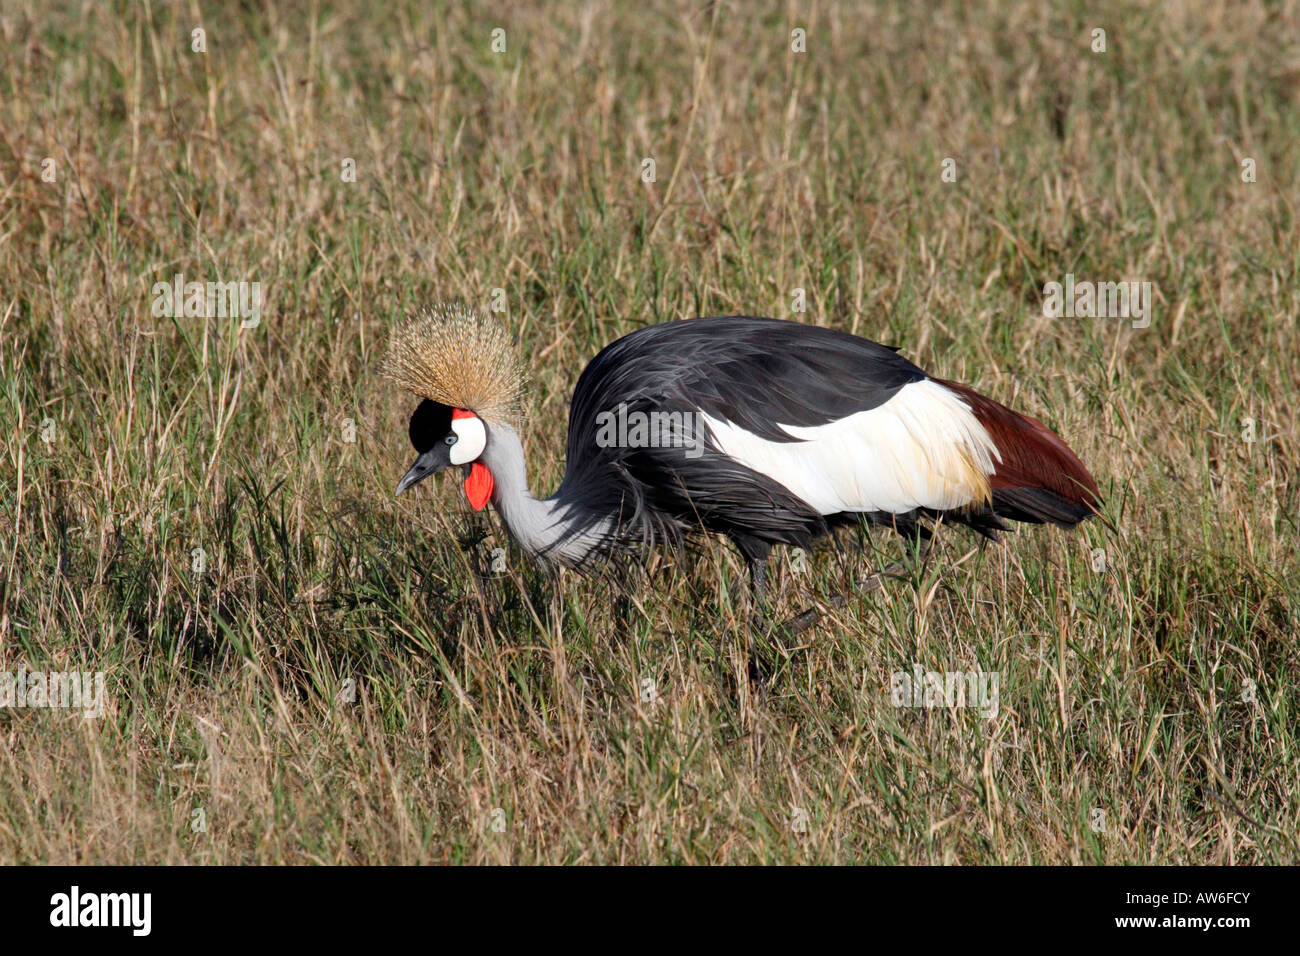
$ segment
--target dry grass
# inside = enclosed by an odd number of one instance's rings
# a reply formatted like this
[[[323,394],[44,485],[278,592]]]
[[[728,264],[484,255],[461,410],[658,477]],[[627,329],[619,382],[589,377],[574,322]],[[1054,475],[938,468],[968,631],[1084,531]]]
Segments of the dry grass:
[[[0,28],[0,669],[104,670],[109,712],[99,721],[44,710],[0,709],[0,862],[1037,862],[1277,863],[1296,860],[1300,831],[1298,710],[1297,175],[1300,162],[1300,15],[1294,2],[1045,7],[1037,2],[772,6],[596,2],[532,12],[516,4],[332,3],[176,8],[149,2],[53,9],[47,3],[7,3]],[[790,316],[794,288],[806,288],[811,320],[895,344],[933,373],[964,380],[1060,429],[1101,481],[1114,527],[1027,530],[990,549],[951,529],[928,569],[831,615],[798,646],[767,648],[778,663],[765,700],[751,696],[738,624],[746,615],[741,565],[722,542],[656,561],[632,608],[619,608],[603,584],[566,577],[555,588],[512,552],[503,575],[484,574],[503,533],[443,480],[396,500],[391,491],[412,456],[404,431],[412,403],[379,375],[387,327],[422,302],[457,298],[486,303],[499,287],[534,382],[527,397],[535,491],[559,480],[567,394],[586,360],[617,335],[658,319],[733,311]],[[1042,284],[1065,275],[1156,283],[1153,324],[1042,317]],[[191,280],[258,280],[268,299],[261,324],[153,316],[151,286],[181,271]],[[1000,713],[891,707],[888,675],[914,665],[999,672]],[[829,551],[780,579],[779,617],[838,590],[845,571],[898,554],[883,536],[845,566]],[[191,53],[188,32],[201,22],[209,52]],[[791,27],[807,28],[808,53],[790,52]],[[1108,29],[1106,54],[1089,51],[1091,27]],[[1256,160],[1258,182],[1241,182],[1242,158]],[[957,160],[958,182],[940,180],[943,158]]]

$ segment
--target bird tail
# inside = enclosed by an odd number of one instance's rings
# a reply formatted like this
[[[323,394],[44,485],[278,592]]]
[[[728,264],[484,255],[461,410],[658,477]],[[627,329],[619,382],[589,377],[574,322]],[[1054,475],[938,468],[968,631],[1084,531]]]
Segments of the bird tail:
[[[1081,461],[1061,438],[1036,419],[1016,412],[961,384],[939,380],[940,384],[959,394],[988,433],[1001,457],[990,480],[993,513],[999,517],[1022,522],[1050,523],[1069,529],[1100,511],[1100,494],[1096,481]]]

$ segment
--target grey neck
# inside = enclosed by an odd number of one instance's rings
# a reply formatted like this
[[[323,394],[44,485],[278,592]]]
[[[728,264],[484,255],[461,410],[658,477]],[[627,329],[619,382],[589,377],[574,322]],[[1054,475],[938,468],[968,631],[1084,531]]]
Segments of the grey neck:
[[[578,564],[600,543],[605,527],[604,522],[561,541],[567,529],[562,516],[563,510],[555,497],[539,500],[534,497],[528,486],[523,446],[519,436],[509,425],[491,424],[489,442],[480,459],[490,470],[493,480],[492,500],[509,532],[524,550],[557,563],[568,565]]]

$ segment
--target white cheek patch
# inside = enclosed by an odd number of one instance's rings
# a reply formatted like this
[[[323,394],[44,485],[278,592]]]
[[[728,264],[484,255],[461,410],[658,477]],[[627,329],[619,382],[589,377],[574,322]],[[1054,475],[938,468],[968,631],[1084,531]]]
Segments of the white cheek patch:
[[[452,430],[459,438],[450,448],[450,462],[454,465],[467,464],[478,458],[486,448],[486,430],[482,421],[476,417],[465,417],[452,420]]]

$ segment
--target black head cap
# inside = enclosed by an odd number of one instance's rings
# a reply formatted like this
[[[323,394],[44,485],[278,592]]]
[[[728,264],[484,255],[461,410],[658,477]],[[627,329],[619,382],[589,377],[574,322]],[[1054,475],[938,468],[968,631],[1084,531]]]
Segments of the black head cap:
[[[452,411],[450,406],[424,399],[413,413],[409,423],[408,433],[413,447],[418,453],[423,454],[428,451],[451,431]]]

